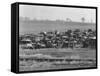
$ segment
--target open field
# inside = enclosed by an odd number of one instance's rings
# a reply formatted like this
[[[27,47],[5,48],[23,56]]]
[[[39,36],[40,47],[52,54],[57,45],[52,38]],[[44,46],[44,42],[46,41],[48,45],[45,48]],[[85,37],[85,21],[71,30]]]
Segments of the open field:
[[[20,29],[19,30],[20,34],[25,34],[29,33],[27,34],[31,33],[35,33],[33,34],[38,33],[42,31],[52,31],[57,30],[61,32],[67,30],[71,29],[72,30],[78,29],[83,30],[91,29],[94,30],[96,29],[96,25],[93,23],[87,23],[73,22],[62,22],[50,21],[52,22],[48,21],[46,22],[45,20],[44,22],[38,21],[34,22],[36,21],[25,21],[27,22],[23,21],[25,22],[21,21],[20,22],[19,27]]]
[[[28,50],[24,50],[20,48],[19,51],[19,57],[20,61],[19,62],[20,66],[19,64],[20,71],[30,71],[41,70],[60,69],[65,69],[76,68],[80,68],[95,67],[96,65],[96,50],[94,49],[80,48],[76,48],[72,49],[68,48],[60,49],[52,48],[46,49],[48,48],[44,49],[38,49],[34,50],[36,49],[31,50],[27,49]],[[56,59],[61,61],[55,61],[52,59]],[[27,59],[25,60],[20,60],[22,59]],[[40,61],[33,60],[36,59]]]

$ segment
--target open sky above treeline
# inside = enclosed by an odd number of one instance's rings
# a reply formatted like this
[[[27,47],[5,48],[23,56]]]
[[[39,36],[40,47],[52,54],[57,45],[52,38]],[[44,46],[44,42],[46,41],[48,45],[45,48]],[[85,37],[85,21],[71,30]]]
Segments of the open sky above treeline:
[[[85,18],[85,22],[91,22],[95,23],[96,21],[96,10],[94,9],[80,8],[66,7],[59,7],[47,6],[43,6],[29,5],[20,5],[19,12],[19,16],[22,17],[27,17],[31,19],[44,20],[67,20],[65,19],[69,18],[73,21],[79,22],[83,21],[81,19],[83,16]]]

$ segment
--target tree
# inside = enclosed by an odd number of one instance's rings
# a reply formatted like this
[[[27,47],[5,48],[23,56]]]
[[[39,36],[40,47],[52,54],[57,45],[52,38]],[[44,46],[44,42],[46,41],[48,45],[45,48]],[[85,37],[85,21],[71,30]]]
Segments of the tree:
[[[71,19],[70,18],[66,18],[67,23],[68,22],[71,22]]]
[[[85,18],[83,16],[81,19],[83,23],[85,22]]]

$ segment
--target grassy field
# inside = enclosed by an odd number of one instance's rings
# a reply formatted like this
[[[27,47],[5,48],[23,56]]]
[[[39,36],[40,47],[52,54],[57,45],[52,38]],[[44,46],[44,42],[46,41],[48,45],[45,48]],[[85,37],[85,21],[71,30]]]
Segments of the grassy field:
[[[61,32],[63,31],[63,32],[70,29],[73,30],[77,29],[84,30],[90,29],[95,30],[96,29],[96,25],[94,24],[89,23],[85,23],[71,22],[63,22],[65,23],[61,22],[45,22],[47,21],[43,22],[38,22],[40,21],[36,22],[21,22],[20,20],[19,26],[19,30],[20,34],[35,33],[33,34],[38,33],[41,31],[52,31],[57,30]]]
[[[95,49],[79,48],[71,49],[69,48],[65,49],[67,48],[61,49],[50,48],[48,49],[38,49],[34,50],[36,49],[30,50],[24,50],[20,48],[19,50],[19,54],[20,58],[23,57],[23,58],[28,56],[32,57],[34,55],[38,55],[38,57],[41,55],[54,57],[59,59],[60,58],[75,59],[79,59],[82,61],[72,61],[69,63],[68,61],[56,62],[49,62],[43,61],[45,62],[39,62],[32,60],[23,61],[19,61],[20,67],[19,65],[20,71],[29,71],[42,70],[59,69],[63,69],[78,68],[83,68],[90,67],[94,67],[96,66],[95,62],[96,64],[95,59],[96,61],[96,51]],[[88,59],[92,60],[92,62],[90,61],[88,61]],[[84,61],[85,60],[87,61]]]

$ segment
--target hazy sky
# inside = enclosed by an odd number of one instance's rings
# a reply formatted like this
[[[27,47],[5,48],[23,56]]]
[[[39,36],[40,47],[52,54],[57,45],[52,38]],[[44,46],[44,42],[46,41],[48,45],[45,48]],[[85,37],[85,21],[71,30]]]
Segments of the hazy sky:
[[[59,7],[45,6],[39,6],[33,5],[35,6],[31,5],[20,5],[20,8],[19,13],[21,17],[28,17],[32,19],[36,18],[34,19],[44,20],[42,19],[56,20],[57,19],[66,20],[66,18],[69,18],[73,21],[81,21],[81,18],[84,17],[85,17],[86,22],[91,22],[91,19],[93,23],[94,21],[95,23],[96,15],[95,16],[96,12],[95,9],[89,9],[83,8],[79,8],[65,7]]]

